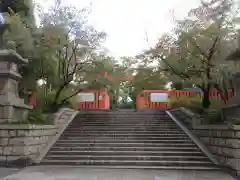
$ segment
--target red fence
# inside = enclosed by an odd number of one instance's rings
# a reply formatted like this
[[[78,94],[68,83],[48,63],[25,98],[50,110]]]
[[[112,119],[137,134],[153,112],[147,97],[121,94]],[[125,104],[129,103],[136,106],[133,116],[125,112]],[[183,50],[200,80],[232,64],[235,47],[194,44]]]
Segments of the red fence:
[[[202,92],[197,91],[193,91],[177,90],[174,90],[170,91],[171,95],[173,94],[175,97],[179,97],[183,96],[187,97],[197,95],[199,95],[200,97],[201,93]],[[213,99],[218,100],[222,100],[219,92],[217,91],[211,91],[209,94],[210,98]],[[228,97],[231,98],[233,95],[232,91],[229,91],[228,93]]]
[[[196,96],[198,95],[201,96],[201,92],[197,91],[176,90],[170,90],[172,91],[164,90],[143,90],[136,98],[136,108],[139,109],[153,109],[158,108],[165,109],[170,108],[170,105],[168,101],[164,102],[152,102],[151,99],[151,94],[154,93],[164,93],[168,94],[168,100],[171,100],[171,98],[185,97]],[[97,109],[101,110],[110,108],[110,100],[106,89],[103,90],[105,91],[96,91],[98,90],[87,91],[87,93],[92,93],[95,97],[93,101],[84,101],[80,102],[79,109],[93,109],[97,110]],[[221,101],[221,98],[219,92],[215,91],[211,91],[209,95],[211,100],[217,100]],[[228,97],[230,98],[234,95],[233,94],[230,90],[228,93]]]
[[[86,93],[92,94],[94,98],[94,100],[92,101],[84,100],[80,102],[79,103],[79,109],[90,109],[95,110],[93,109],[97,110],[100,109],[98,110],[105,109],[109,109],[109,101],[110,103],[109,97],[104,89],[104,91],[93,90],[91,91],[87,91]]]
[[[150,99],[151,93],[167,93],[168,95],[168,99],[171,100],[171,97],[180,97],[185,96],[183,97],[197,96],[197,95],[201,96],[201,92],[197,91],[176,90],[170,90],[172,91],[164,90],[144,90],[137,96],[136,103],[136,108],[139,109],[152,109],[159,108],[166,109],[170,107],[170,104],[167,102],[151,102],[151,97]],[[221,101],[222,100],[218,91],[211,91],[209,95],[211,100],[217,100]],[[231,98],[233,95],[232,91],[229,91],[228,93],[228,97]]]
[[[165,90],[145,90],[141,92],[136,98],[136,108],[139,109],[148,109],[161,108],[165,109],[168,108],[168,102],[151,102],[151,98],[150,97],[151,93],[169,93],[169,91]]]

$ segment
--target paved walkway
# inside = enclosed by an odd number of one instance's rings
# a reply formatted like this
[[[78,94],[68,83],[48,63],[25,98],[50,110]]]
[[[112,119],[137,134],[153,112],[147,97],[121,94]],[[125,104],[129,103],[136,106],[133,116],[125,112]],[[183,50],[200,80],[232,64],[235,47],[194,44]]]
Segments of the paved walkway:
[[[141,170],[136,170],[114,169],[92,169],[88,168],[68,167],[46,166],[37,166],[33,167],[29,167],[13,175],[4,178],[4,180],[63,180],[235,180],[231,176],[221,172],[197,171],[198,172],[192,171],[173,171]]]
[[[6,168],[0,167],[0,180],[1,180],[5,179],[3,178],[9,175],[17,173],[19,170],[15,168]]]

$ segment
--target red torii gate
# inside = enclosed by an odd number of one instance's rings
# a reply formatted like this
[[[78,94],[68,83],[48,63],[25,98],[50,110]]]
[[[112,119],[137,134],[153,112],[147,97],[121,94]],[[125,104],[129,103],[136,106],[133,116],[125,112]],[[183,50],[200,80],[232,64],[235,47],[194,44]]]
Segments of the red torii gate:
[[[107,93],[107,88],[102,89],[104,90],[91,90],[83,92],[82,94],[88,94],[93,96],[94,98],[94,100],[84,100],[80,102],[79,110],[80,109],[100,109],[105,110],[110,108],[110,99]],[[111,81],[118,80],[122,80],[129,81],[134,80],[134,76],[128,75],[130,76],[118,77],[114,77],[109,75],[108,72],[104,72],[104,76],[107,80]]]
[[[109,75],[108,72],[104,72],[104,77],[110,81],[117,80],[131,81],[135,79],[135,77],[131,75],[127,75],[123,77],[114,77]]]

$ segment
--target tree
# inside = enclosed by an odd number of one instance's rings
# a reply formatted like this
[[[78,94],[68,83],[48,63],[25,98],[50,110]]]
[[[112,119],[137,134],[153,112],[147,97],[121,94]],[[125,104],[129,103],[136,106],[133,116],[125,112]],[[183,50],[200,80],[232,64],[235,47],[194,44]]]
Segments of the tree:
[[[44,54],[44,59],[50,59],[56,69],[52,69],[54,73],[54,76],[49,76],[43,77],[47,84],[49,84],[56,89],[56,93],[52,103],[53,107],[58,107],[62,104],[66,102],[69,98],[73,97],[85,88],[83,82],[85,81],[84,77],[87,69],[85,69],[91,62],[92,54],[100,44],[101,40],[105,39],[105,33],[96,31],[94,28],[88,25],[86,19],[85,15],[86,9],[77,10],[75,7],[69,6],[62,6],[60,2],[57,2],[55,6],[50,8],[47,13],[43,14],[42,18],[41,27],[41,40],[38,45]],[[61,99],[61,94],[68,88],[74,86],[73,93],[68,96]]]
[[[33,4],[32,0],[5,0],[0,1],[0,12],[5,13],[9,13],[13,12],[18,14],[25,20],[29,23],[29,25],[35,22],[33,12]]]
[[[23,87],[28,90],[32,90],[36,89],[38,77],[39,77],[37,68],[38,69],[40,62],[38,58],[33,55],[35,50],[34,42],[35,40],[33,34],[37,27],[36,27],[33,10],[35,6],[31,0],[10,0],[6,1],[0,1],[0,11],[4,13],[5,23],[8,24],[7,28],[3,34],[2,44],[8,41],[12,42],[14,44],[11,48],[16,48],[16,51],[25,58],[29,59],[29,64],[26,66],[21,66],[20,73],[23,77],[21,80],[19,89],[22,91]]]
[[[107,72],[109,74],[113,74],[115,70],[116,60],[115,61],[114,57],[109,57],[109,56],[93,54],[91,60],[91,64],[90,62],[86,68],[85,67],[86,71],[85,78],[84,78],[86,82],[85,82],[88,89],[92,89],[97,90],[102,89],[112,84],[112,82],[105,77],[104,76],[105,72]]]
[[[155,48],[154,48],[144,53],[151,59],[158,59],[160,67],[158,68],[166,73],[174,76],[182,80],[189,81],[197,85],[203,91],[203,97],[202,106],[205,108],[209,108],[210,104],[209,92],[212,88],[216,88],[220,93],[222,98],[226,103],[226,95],[225,97],[222,89],[223,85],[223,71],[229,71],[232,67],[231,65],[227,65],[225,59],[229,51],[232,47],[232,42],[236,33],[234,24],[232,23],[235,15],[233,12],[233,3],[228,0],[212,0],[209,2],[202,2],[200,7],[190,10],[188,17],[183,20],[177,21],[175,29],[172,34],[167,34],[162,36]]]
[[[130,97],[135,105],[136,105],[136,98],[139,93],[144,90],[154,90],[165,89],[165,86],[167,82],[167,80],[163,75],[162,73],[158,71],[159,70],[155,68],[147,65],[146,64],[142,65],[139,65],[135,64],[136,68],[132,69],[132,70],[134,74],[134,78],[132,81],[128,81],[125,85],[126,88],[128,88],[128,92]]]

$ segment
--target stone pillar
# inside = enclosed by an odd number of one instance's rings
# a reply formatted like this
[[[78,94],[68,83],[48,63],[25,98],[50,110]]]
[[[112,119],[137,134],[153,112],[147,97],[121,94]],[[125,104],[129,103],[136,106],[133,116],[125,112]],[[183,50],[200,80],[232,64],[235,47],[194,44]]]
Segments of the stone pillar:
[[[26,119],[28,110],[32,108],[32,107],[25,104],[24,105],[24,100],[19,98],[18,85],[21,76],[19,73],[19,68],[20,64],[25,64],[29,62],[27,60],[22,58],[16,51],[12,50],[4,49],[6,50],[0,50],[0,123],[3,123],[11,121],[22,121]]]

